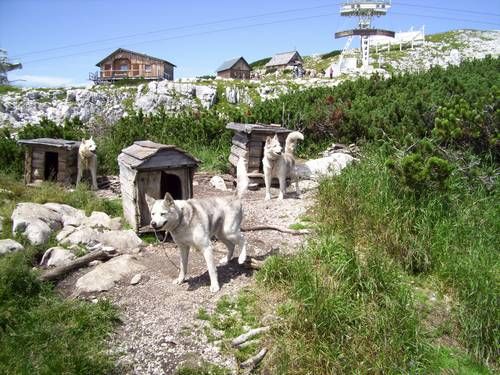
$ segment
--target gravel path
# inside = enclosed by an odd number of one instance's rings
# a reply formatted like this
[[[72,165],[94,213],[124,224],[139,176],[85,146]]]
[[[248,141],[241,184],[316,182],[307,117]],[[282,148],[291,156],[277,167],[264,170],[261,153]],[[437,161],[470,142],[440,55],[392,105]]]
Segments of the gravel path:
[[[139,261],[147,267],[138,285],[130,285],[129,281],[132,276],[109,291],[95,297],[100,298],[107,298],[120,308],[122,324],[118,327],[110,340],[110,345],[119,358],[117,372],[121,374],[173,374],[178,365],[186,361],[191,362],[202,359],[226,367],[235,369],[234,358],[226,358],[213,343],[208,343],[203,331],[205,322],[196,318],[200,308],[212,312],[221,297],[227,295],[234,296],[243,288],[253,284],[253,271],[238,265],[236,260],[238,249],[232,262],[225,266],[219,266],[218,271],[221,290],[213,295],[209,289],[209,279],[202,253],[195,251],[190,252],[188,280],[181,285],[174,285],[170,282],[178,275],[179,256],[174,244],[168,243],[149,245],[137,255]],[[287,228],[291,224],[296,223],[310,205],[312,193],[307,191],[298,199],[292,195],[281,202],[274,198],[270,201],[264,201],[264,190],[249,191],[244,198],[244,217],[243,226],[267,224],[276,225]],[[256,257],[265,257],[272,253],[289,253],[295,251],[304,240],[304,236],[295,236],[274,231],[245,232],[248,243],[248,255]],[[194,197],[230,194],[215,190],[208,182],[211,176],[204,174],[200,174],[195,176]],[[225,252],[224,244],[215,242],[216,260],[222,258]],[[64,283],[71,283],[73,277]],[[276,188],[273,197],[277,196]]]

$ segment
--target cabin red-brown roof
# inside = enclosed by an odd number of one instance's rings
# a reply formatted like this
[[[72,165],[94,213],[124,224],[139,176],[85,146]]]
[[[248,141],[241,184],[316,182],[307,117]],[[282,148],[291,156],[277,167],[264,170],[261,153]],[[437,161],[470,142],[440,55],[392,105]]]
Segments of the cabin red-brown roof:
[[[168,61],[163,59],[158,58],[145,54],[121,48],[119,48],[104,58],[96,64],[99,68],[101,64],[109,58],[115,54],[122,52],[134,54],[140,56],[158,61],[166,63],[173,66],[173,68],[177,66]]]

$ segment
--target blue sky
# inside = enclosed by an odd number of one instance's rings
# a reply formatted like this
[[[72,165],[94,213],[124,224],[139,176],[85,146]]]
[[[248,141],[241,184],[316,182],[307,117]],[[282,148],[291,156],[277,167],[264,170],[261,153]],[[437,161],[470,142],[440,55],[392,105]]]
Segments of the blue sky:
[[[289,0],[285,1],[255,0],[250,1],[226,0],[207,1],[197,0],[172,1],[150,0],[0,0],[0,48],[7,50],[10,57],[23,63],[24,69],[9,73],[9,80],[21,80],[17,84],[33,86],[60,86],[87,83],[88,73],[97,70],[96,63],[119,47],[130,49],[168,60],[176,65],[175,78],[212,74],[223,61],[240,56],[251,62],[277,53],[297,49],[303,56],[342,48],[345,41],[333,39],[334,32],[354,27],[356,21],[339,16],[339,1],[311,0],[307,1]],[[500,29],[500,1],[469,1],[393,0],[392,7],[387,16],[374,20],[377,27],[401,31],[424,26],[427,34],[462,28],[487,30]]]

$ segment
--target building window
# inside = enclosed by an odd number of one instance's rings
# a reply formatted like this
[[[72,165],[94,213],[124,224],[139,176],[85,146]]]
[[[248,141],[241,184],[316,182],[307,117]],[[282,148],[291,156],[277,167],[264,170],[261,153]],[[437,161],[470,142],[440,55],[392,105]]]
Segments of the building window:
[[[104,66],[104,70],[111,70],[111,64],[105,64]]]
[[[144,71],[147,72],[151,72],[152,70],[152,66],[148,64],[144,65]]]
[[[122,71],[128,71],[128,64],[123,64],[123,63],[119,65],[119,70]]]

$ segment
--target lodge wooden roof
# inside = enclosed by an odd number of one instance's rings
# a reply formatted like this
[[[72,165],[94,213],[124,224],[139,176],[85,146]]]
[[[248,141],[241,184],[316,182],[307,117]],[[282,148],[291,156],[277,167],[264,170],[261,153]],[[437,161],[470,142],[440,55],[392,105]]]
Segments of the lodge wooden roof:
[[[143,57],[166,63],[173,66],[173,68],[177,66],[166,60],[154,57],[146,54],[140,53],[122,48],[119,48],[104,58],[96,64],[99,68],[101,64],[115,54],[122,52],[129,53]]]
[[[118,157],[118,161],[123,164],[128,166],[133,169],[141,170],[150,169],[158,169],[188,167],[197,167],[201,161],[191,155],[185,151],[173,145],[166,145],[153,142],[147,141],[137,141],[132,145],[122,150],[122,152]]]

